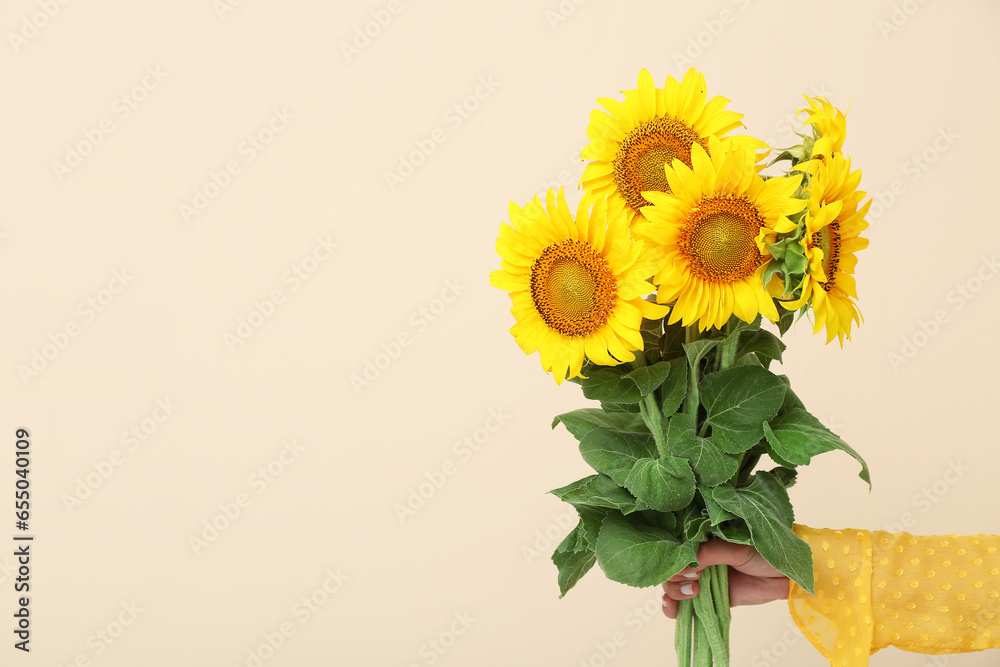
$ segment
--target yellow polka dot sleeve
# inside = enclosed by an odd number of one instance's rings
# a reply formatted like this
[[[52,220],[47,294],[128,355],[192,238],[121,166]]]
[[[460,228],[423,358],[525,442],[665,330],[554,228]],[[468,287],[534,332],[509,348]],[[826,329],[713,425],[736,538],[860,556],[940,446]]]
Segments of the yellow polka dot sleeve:
[[[832,667],[867,667],[870,655],[888,646],[919,653],[942,654],[1000,648],[1000,535],[956,536],[916,536],[905,533],[893,534],[882,531],[816,529],[795,525],[795,533],[809,544],[813,553],[816,595],[812,596],[792,582],[789,597],[790,614],[810,642],[831,662]]]

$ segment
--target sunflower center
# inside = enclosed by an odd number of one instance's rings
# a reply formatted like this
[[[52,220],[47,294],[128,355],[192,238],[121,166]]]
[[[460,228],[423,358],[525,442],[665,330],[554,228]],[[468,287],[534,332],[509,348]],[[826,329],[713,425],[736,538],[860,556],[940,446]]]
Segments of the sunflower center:
[[[841,240],[839,229],[839,221],[835,221],[814,232],[811,238],[812,247],[819,247],[823,252],[823,268],[826,280],[822,285],[823,289],[828,292],[835,286],[836,273],[839,265]]]
[[[762,259],[755,240],[764,222],[754,204],[744,196],[714,195],[703,199],[691,212],[683,229],[679,246],[681,253],[687,258],[692,274],[705,281],[734,282],[752,275],[761,264]]]
[[[697,142],[707,149],[707,140],[700,138],[692,128],[676,118],[665,116],[642,122],[623,139],[613,160],[614,178],[620,192],[630,207],[636,212],[650,203],[641,196],[642,191],[654,191],[671,192],[665,174],[664,166],[671,164],[674,159],[679,159],[690,167],[692,145]]]
[[[567,240],[552,245],[545,249],[533,263],[530,275],[530,289],[533,302],[539,315],[550,328],[567,337],[587,336],[607,323],[612,313],[616,299],[616,281],[605,259],[588,244],[578,240]]]

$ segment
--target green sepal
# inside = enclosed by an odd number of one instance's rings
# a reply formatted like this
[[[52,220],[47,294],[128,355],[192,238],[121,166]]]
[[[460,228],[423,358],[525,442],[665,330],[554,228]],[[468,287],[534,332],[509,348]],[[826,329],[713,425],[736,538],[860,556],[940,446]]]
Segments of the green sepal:
[[[781,277],[785,294],[792,295],[796,298],[800,295],[801,287],[807,272],[809,262],[804,249],[800,242],[798,234],[767,244],[772,257],[765,269],[762,279],[762,285],[768,285],[775,274]]]
[[[802,144],[798,144],[781,150],[778,154],[767,166],[772,166],[780,161],[789,160],[793,167],[801,162],[809,160],[811,155],[811,150]]]

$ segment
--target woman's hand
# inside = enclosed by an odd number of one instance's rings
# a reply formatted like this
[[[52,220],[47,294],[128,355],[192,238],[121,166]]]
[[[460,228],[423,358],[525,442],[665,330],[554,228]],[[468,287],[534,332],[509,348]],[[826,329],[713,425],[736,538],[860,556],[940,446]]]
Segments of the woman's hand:
[[[687,568],[662,585],[665,592],[663,599],[663,613],[670,618],[677,618],[677,601],[694,597],[698,594],[700,571],[708,566],[724,564],[729,566],[728,574],[730,602],[732,606],[761,604],[781,599],[787,599],[789,594],[789,579],[773,568],[752,546],[729,543],[722,540],[714,539],[700,545],[697,558],[699,564],[697,568]]]

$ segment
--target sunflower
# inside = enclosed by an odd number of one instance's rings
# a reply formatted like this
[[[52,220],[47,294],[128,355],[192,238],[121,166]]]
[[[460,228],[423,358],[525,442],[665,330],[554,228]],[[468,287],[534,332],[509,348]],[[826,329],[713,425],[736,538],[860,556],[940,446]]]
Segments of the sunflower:
[[[696,145],[709,150],[709,136],[721,137],[741,126],[742,114],[724,110],[730,100],[719,95],[706,102],[706,84],[703,74],[691,67],[680,83],[668,76],[664,88],[657,89],[650,74],[645,68],[639,74],[638,89],[622,91],[625,98],[622,103],[605,97],[597,100],[608,112],[596,109],[591,112],[587,133],[591,143],[583,149],[580,157],[591,160],[581,178],[581,188],[598,196],[608,195],[609,207],[616,213],[623,209],[630,225],[641,215],[640,210],[651,203],[642,196],[644,191],[671,192],[663,169],[677,159],[690,166],[692,147]],[[732,137],[736,141],[757,149],[766,149],[766,144],[750,137]]]
[[[812,176],[806,216],[806,232],[801,242],[809,263],[799,299],[783,305],[791,311],[810,303],[814,316],[814,334],[826,327],[828,343],[838,337],[842,347],[845,336],[850,341],[852,322],[859,323],[863,320],[853,300],[857,298],[854,272],[857,260],[855,253],[867,247],[868,240],[859,236],[869,225],[864,219],[871,204],[870,200],[859,209],[860,202],[867,196],[865,192],[857,190],[861,177],[860,170],[852,172],[850,158],[839,152],[824,162],[811,161],[799,167]]]
[[[806,112],[810,114],[802,123],[813,125],[814,141],[812,148],[812,159],[828,158],[841,151],[846,135],[846,117],[844,113],[832,105],[826,98],[804,96],[810,107],[797,110],[801,113]]]
[[[502,259],[501,269],[490,274],[491,285],[510,292],[516,322],[510,331],[525,354],[539,353],[542,367],[560,383],[566,378],[580,376],[585,356],[598,365],[613,366],[636,359],[632,351],[644,348],[640,328],[643,317],[656,320],[665,316],[669,309],[641,298],[655,289],[648,281],[663,253],[646,250],[641,241],[631,241],[626,220],[621,216],[611,216],[605,198],[583,197],[574,221],[561,188],[557,195],[549,188],[544,209],[538,197],[522,208],[511,202],[509,212],[512,225],[502,224],[495,248]]]
[[[653,204],[642,209],[645,220],[638,221],[632,230],[636,236],[650,241],[665,250],[667,255],[654,279],[658,288],[657,302],[674,304],[669,323],[681,320],[684,327],[698,323],[701,331],[713,326],[721,328],[733,314],[747,322],[753,322],[759,313],[774,321],[778,316],[773,300],[764,290],[762,278],[770,254],[767,244],[776,240],[777,234],[792,231],[797,227],[786,217],[803,209],[807,202],[793,197],[802,176],[772,178],[766,181],[757,174],[753,150],[711,136],[708,152],[697,144],[692,150],[692,168],[676,161],[665,171],[672,193],[643,193]]]

